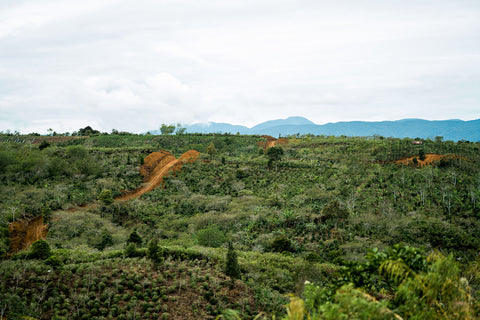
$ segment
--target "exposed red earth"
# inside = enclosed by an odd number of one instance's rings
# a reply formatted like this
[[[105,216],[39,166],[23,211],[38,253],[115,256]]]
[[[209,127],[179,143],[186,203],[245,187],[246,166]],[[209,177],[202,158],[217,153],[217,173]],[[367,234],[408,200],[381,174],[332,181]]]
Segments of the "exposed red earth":
[[[124,201],[133,199],[140,196],[145,193],[150,191],[157,187],[163,183],[163,178],[180,170],[184,163],[193,162],[199,157],[200,153],[194,149],[186,152],[177,160],[174,155],[167,151],[153,152],[145,158],[144,163],[140,168],[140,172],[144,177],[144,184],[140,187],[117,198],[115,200]]]
[[[424,160],[420,160],[417,156],[413,156],[405,158],[399,159],[392,162],[406,165],[410,165],[414,163],[413,159],[417,157],[417,165],[418,167],[422,167],[428,165],[430,165],[435,162],[438,162],[443,159],[452,159],[457,157],[453,155],[426,154]]]
[[[266,141],[264,142],[262,141],[258,142],[258,146],[261,148],[267,149],[273,147],[277,145],[287,144],[288,143],[288,139],[286,138],[281,138],[277,139],[271,136],[267,135],[262,135],[261,137],[266,139]]]
[[[28,248],[32,243],[38,240],[46,237],[48,228],[48,224],[44,224],[43,216],[39,216],[30,220],[24,219],[15,221],[11,223],[9,227],[10,237],[10,255],[24,249]]]
[[[182,155],[178,160],[174,155],[166,151],[154,152],[149,155],[144,159],[144,164],[140,167],[140,172],[144,177],[144,183],[141,187],[115,199],[119,201],[125,201],[133,199],[143,194],[152,190],[163,183],[163,178],[180,170],[184,163],[195,161],[200,154],[198,151],[190,150]],[[13,254],[21,250],[27,249],[32,243],[47,236],[48,226],[44,221],[42,216],[37,217],[29,220],[18,220],[11,223],[9,227],[10,237],[10,249],[9,254]],[[86,205],[83,209],[87,208],[90,205]]]

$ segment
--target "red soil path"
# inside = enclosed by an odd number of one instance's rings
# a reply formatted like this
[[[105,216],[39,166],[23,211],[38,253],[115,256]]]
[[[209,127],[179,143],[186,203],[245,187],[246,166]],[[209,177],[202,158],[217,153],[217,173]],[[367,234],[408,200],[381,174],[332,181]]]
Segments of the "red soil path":
[[[200,154],[197,150],[190,150],[182,155],[179,159],[176,159],[174,155],[166,151],[154,152],[147,156],[144,161],[144,165],[141,165],[140,172],[144,177],[145,184],[139,188],[116,198],[119,201],[125,201],[133,199],[142,195],[143,194],[152,190],[163,183],[163,178],[180,170],[184,163],[192,162],[196,160]]]
[[[454,158],[457,156],[449,155],[430,154],[426,154],[424,160],[420,160],[417,156],[413,156],[406,158],[404,158],[393,161],[395,163],[407,165],[409,165],[413,164],[413,158],[417,158],[418,163],[417,164],[418,167],[422,167],[428,165],[430,165],[435,162],[439,162],[442,159]]]
[[[277,139],[271,136],[267,135],[262,135],[261,137],[266,139],[266,141],[265,142],[261,141],[257,143],[260,148],[264,148],[265,150],[269,148],[273,147],[277,145],[287,144],[288,143],[288,139],[286,138],[281,138]]]
[[[29,220],[18,220],[11,223],[9,227],[10,237],[10,254],[14,253],[27,248],[34,242],[38,240],[46,237],[47,233],[48,225],[44,224],[43,216],[39,216]]]
[[[200,154],[198,151],[190,150],[177,159],[170,153],[165,151],[155,152],[147,156],[144,160],[144,165],[141,165],[140,172],[144,177],[145,184],[141,187],[116,199],[120,201],[126,201],[137,197],[153,189],[163,183],[163,177],[180,170],[183,164],[188,162],[192,162],[196,160]],[[9,256],[21,250],[27,249],[32,243],[47,236],[48,225],[44,223],[43,217],[40,216],[29,220],[20,220],[12,222],[9,227],[10,236],[10,247]]]

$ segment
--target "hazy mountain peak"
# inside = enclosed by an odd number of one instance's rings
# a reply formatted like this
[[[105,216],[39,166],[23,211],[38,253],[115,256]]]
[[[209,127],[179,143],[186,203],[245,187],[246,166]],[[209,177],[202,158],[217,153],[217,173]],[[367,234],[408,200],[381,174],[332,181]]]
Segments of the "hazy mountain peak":
[[[315,125],[313,122],[303,117],[297,116],[293,116],[285,119],[280,119],[267,121],[257,125],[251,128],[252,130],[256,130],[265,129],[270,127],[283,126],[287,125],[291,126],[292,125],[298,126],[309,125]]]
[[[187,133],[216,133],[265,134],[273,136],[281,136],[301,134],[330,135],[365,136],[382,135],[380,136],[401,138],[408,137],[413,138],[417,137],[422,138],[434,138],[441,135],[445,140],[459,141],[458,140],[480,141],[480,119],[467,121],[457,120],[459,119],[433,121],[421,119],[403,119],[395,121],[379,121],[375,122],[357,121],[352,121],[332,123],[328,123],[324,125],[318,125],[303,117],[297,116],[293,116],[285,119],[280,119],[267,121],[250,128],[244,126],[221,123],[210,122],[206,124],[185,125]],[[159,134],[159,131],[150,131],[154,134]]]
[[[309,124],[307,125],[316,124],[304,117],[298,116],[291,116],[284,120],[287,124],[288,121],[288,124],[302,125]]]

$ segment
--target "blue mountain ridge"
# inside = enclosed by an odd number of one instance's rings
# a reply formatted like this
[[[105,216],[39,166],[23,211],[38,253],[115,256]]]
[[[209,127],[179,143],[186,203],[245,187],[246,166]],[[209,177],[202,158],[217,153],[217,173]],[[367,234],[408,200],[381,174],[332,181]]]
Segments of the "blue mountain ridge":
[[[230,133],[271,135],[275,137],[299,134],[302,135],[306,134],[334,136],[369,136],[378,135],[386,137],[403,138],[412,138],[433,139],[437,136],[442,136],[444,140],[450,140],[454,141],[465,140],[475,142],[480,141],[480,119],[467,121],[457,120],[459,119],[444,120],[403,119],[394,121],[380,121],[376,122],[356,121],[330,123],[318,125],[307,119],[302,117],[290,117],[286,119],[280,119],[263,122],[251,128],[244,126],[211,122],[207,124],[182,125],[186,128],[186,133]],[[160,133],[155,131],[149,131],[152,133]]]

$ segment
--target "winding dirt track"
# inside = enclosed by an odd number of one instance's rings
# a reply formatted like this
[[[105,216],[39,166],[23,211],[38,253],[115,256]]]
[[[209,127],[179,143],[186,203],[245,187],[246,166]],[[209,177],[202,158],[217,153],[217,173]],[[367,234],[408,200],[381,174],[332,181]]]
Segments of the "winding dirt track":
[[[178,160],[170,153],[165,151],[155,152],[146,157],[140,171],[144,178],[145,184],[139,188],[125,194],[115,199],[119,201],[127,201],[140,196],[143,194],[152,190],[163,183],[163,178],[180,170],[184,163],[192,162],[196,160],[200,154],[197,150],[190,150],[182,155]]]
[[[166,151],[154,152],[147,156],[144,160],[144,165],[140,168],[140,172],[144,177],[145,184],[139,188],[117,198],[114,200],[121,201],[125,201],[133,199],[143,194],[152,190],[163,183],[163,178],[181,169],[184,163],[193,162],[199,157],[200,153],[194,150],[190,150],[182,155],[178,160],[174,155]],[[9,227],[10,237],[10,245],[9,256],[21,250],[27,249],[32,243],[47,236],[48,226],[44,221],[42,216],[37,217],[29,220],[18,220],[11,223]]]

